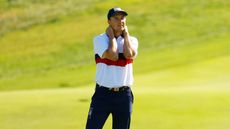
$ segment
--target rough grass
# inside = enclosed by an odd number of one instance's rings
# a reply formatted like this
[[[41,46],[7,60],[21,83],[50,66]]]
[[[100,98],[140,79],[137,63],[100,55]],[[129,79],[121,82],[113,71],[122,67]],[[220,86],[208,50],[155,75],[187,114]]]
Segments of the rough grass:
[[[1,14],[6,15],[13,10],[20,13],[20,10],[24,10],[34,6],[34,10],[28,11],[32,13],[47,7],[47,9],[62,10],[67,13],[64,15],[52,15],[57,20],[54,22],[44,22],[33,25],[23,29],[16,28],[0,37],[0,89],[3,90],[29,89],[59,87],[72,87],[92,83],[94,79],[95,71],[94,55],[92,49],[92,40],[95,35],[103,33],[107,25],[106,20],[106,15],[108,8],[119,5],[129,11],[128,22],[130,33],[139,39],[139,55],[134,63],[135,67],[135,74],[142,74],[157,71],[168,68],[190,64],[208,59],[229,55],[229,36],[230,32],[229,25],[229,2],[224,0],[214,1],[189,1],[185,0],[181,1],[166,1],[168,0],[142,1],[138,0],[132,1],[115,1],[117,2],[106,1],[102,2],[98,1],[86,1],[80,4],[74,2],[70,0],[62,5],[63,1],[59,1],[55,4],[47,1],[35,1],[35,3],[21,0],[9,5],[9,3],[1,4],[2,9]],[[49,11],[33,18],[26,19],[25,22],[29,22],[32,20],[40,19],[44,16],[49,16]],[[82,11],[66,11],[64,6],[67,4],[76,10],[79,8]],[[23,16],[28,14],[22,11]],[[1,27],[6,27],[6,25],[1,24]],[[4,21],[8,18],[0,18]],[[22,21],[16,24],[24,23]]]
[[[1,0],[0,3],[0,20],[1,25],[0,28],[0,36],[4,35],[6,33],[11,32],[16,30],[20,30],[27,29],[36,25],[47,23],[54,23],[61,19],[61,17],[63,17],[69,14],[75,13],[76,14],[82,14],[84,10],[85,10],[91,6],[94,2],[98,2],[98,0],[87,0],[83,1],[75,0],[59,0],[55,1],[35,0]]]

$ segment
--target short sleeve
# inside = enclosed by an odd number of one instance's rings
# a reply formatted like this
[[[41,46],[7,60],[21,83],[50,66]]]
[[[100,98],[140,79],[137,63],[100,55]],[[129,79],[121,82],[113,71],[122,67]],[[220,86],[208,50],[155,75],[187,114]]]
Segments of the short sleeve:
[[[101,58],[103,54],[108,48],[108,44],[106,39],[102,37],[102,35],[95,37],[93,41],[94,45],[94,53],[99,55]]]
[[[132,45],[131,43],[133,49],[134,49],[137,55],[138,52],[138,42],[137,38],[133,37],[131,37],[131,41]]]

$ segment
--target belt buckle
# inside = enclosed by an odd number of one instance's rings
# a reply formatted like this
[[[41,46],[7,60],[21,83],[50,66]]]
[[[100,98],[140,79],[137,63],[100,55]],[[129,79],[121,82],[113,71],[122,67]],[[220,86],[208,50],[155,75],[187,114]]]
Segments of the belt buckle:
[[[115,92],[118,92],[119,90],[119,88],[113,88],[114,93]]]

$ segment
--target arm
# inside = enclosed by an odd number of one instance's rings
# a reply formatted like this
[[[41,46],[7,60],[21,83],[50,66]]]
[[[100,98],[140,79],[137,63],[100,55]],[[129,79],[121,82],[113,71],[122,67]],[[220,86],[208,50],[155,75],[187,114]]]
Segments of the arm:
[[[116,61],[118,60],[118,56],[117,45],[116,38],[115,40],[114,33],[112,27],[109,26],[106,30],[106,32],[109,37],[109,45],[107,50],[103,53],[102,58],[106,58],[111,60]]]
[[[135,50],[133,49],[135,48],[132,48],[129,34],[127,26],[125,26],[125,28],[123,32],[124,39],[124,43],[123,47],[124,51],[124,55],[126,59],[133,59],[136,55],[137,54]]]

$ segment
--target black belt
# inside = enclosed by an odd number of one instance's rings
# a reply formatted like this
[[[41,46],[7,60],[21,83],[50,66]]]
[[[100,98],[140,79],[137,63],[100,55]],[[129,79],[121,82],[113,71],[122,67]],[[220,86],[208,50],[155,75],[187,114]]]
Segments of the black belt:
[[[96,88],[101,88],[109,91],[118,92],[126,90],[130,88],[131,87],[125,86],[113,88],[109,88],[104,86],[102,86],[98,84],[96,84]]]

